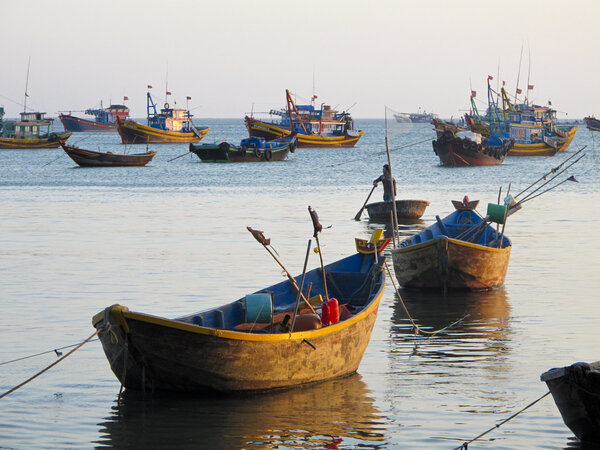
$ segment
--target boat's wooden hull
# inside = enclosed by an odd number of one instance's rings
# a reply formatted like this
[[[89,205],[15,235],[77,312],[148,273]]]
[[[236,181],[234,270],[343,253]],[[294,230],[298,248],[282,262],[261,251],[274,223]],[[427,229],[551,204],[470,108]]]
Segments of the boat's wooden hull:
[[[494,248],[445,237],[441,237],[403,248],[399,248],[391,250],[396,276],[400,285],[410,288],[432,288],[469,289],[475,290],[496,288],[504,283],[509,261],[511,246],[504,248]]]
[[[590,364],[584,363],[577,363],[567,367],[552,369],[541,375],[541,380],[546,383],[565,423],[582,442],[600,444],[600,362]]]
[[[597,119],[593,117],[587,117],[584,119],[587,127],[590,131],[600,131],[600,120]]]
[[[396,211],[398,220],[409,219],[419,219],[424,213],[426,208],[430,203],[429,201],[421,200],[396,200]],[[393,202],[376,202],[365,205],[369,216],[372,219],[390,220],[393,209]]]
[[[231,331],[208,330],[197,326],[126,311],[113,311],[112,338],[110,333],[104,333],[100,338],[112,370],[126,388],[184,391],[258,391],[284,388],[326,380],[350,374],[357,370],[368,343],[376,317],[380,296],[368,310],[354,320],[307,332],[275,335],[250,334]],[[125,332],[119,322],[126,323],[130,333]]]
[[[486,147],[468,139],[458,137],[449,131],[445,131],[437,140],[432,141],[432,145],[435,153],[439,158],[442,165],[449,167],[483,166],[496,165],[502,164],[509,151],[512,146],[512,142],[508,141],[501,147]]]
[[[65,130],[69,132],[113,132],[117,131],[117,126],[116,122],[107,123],[103,123],[80,118],[70,115],[62,114],[59,116]]]
[[[365,131],[354,131],[350,134],[346,133],[338,136],[323,136],[298,133],[298,147],[308,148],[313,147],[354,147]],[[288,129],[281,127],[277,125],[257,120],[246,116],[245,122],[250,136],[264,137],[266,141],[290,135],[292,132]]]
[[[28,139],[22,138],[8,138],[0,137],[0,149],[35,149],[58,148],[60,145],[60,141],[65,141],[73,134],[69,132],[67,133],[51,133],[49,138]]]
[[[176,319],[169,319],[131,311],[119,305],[113,305],[95,316],[92,323],[99,331],[99,337],[113,372],[126,388],[139,390],[206,391],[259,391],[288,388],[348,375],[356,371],[369,341],[385,285],[383,265],[385,261],[384,253],[379,253],[378,262],[374,264],[374,255],[359,253],[325,266],[330,295],[339,299],[340,309],[347,312],[338,323],[322,325],[318,316],[301,311],[297,318],[300,322],[294,322],[292,311],[296,308],[296,291],[288,280],[259,291],[260,295],[269,297],[277,317],[287,314],[291,323],[299,324],[302,319],[315,319],[314,327],[282,328],[280,320],[275,317],[247,318],[253,306],[248,304],[248,296],[220,307]],[[312,295],[324,295],[321,268],[306,272],[306,282],[312,284]]]
[[[257,162],[284,161],[289,153],[296,144],[296,140],[292,139],[290,143],[285,145],[262,149],[258,148],[251,148],[232,146],[226,142],[218,144],[190,144],[189,150],[200,158],[204,162]]]
[[[576,126],[565,132],[564,131],[565,136],[555,147],[544,142],[527,144],[519,143],[515,143],[507,155],[512,156],[553,156],[558,152],[564,152],[568,148],[574,137],[577,130]]]
[[[123,144],[141,144],[152,143],[156,144],[167,143],[192,143],[199,142],[206,134],[210,129],[206,127],[198,129],[198,133],[190,132],[176,132],[158,129],[146,126],[131,120],[118,120],[118,130]]]
[[[153,151],[141,154],[119,154],[98,152],[81,149],[63,144],[62,146],[67,155],[80,166],[85,167],[107,167],[130,166],[144,166],[149,163],[157,153]]]

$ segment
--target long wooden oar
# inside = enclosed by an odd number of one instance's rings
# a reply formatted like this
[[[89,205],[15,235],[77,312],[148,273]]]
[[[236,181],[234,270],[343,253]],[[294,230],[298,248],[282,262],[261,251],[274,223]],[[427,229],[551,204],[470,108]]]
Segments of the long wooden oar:
[[[262,231],[252,229],[251,227],[247,227],[248,230],[254,237],[267,251],[275,260],[283,270],[290,281],[296,290],[300,292],[301,298],[305,301],[312,311],[316,314],[316,312],[308,300],[300,290],[295,279],[285,267],[269,247],[271,241],[265,237]]]
[[[375,185],[374,185],[368,195],[363,205],[354,218],[355,221],[359,221],[362,214],[365,208],[370,197],[374,191],[377,186]]]
[[[300,298],[304,284],[307,267],[310,251],[312,240],[309,239],[308,241],[306,254],[304,263],[302,276],[300,286],[296,300],[296,304],[294,309],[293,316],[291,322],[291,326],[290,331],[293,332],[296,318],[299,307],[300,302]]]
[[[324,289],[325,293],[325,301],[329,301],[328,291],[327,287],[326,276],[319,239],[318,234],[323,228],[319,221],[318,217],[317,212],[308,205],[308,210],[311,217],[313,223],[314,231],[313,237],[315,238],[317,245],[317,249],[319,254],[322,273]]]

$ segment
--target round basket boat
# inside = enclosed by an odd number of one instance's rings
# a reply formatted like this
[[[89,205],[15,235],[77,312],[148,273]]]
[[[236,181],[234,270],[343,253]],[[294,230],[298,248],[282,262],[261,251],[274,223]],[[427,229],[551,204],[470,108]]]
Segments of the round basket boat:
[[[424,213],[426,208],[430,203],[429,201],[421,200],[396,200],[396,207],[397,217],[399,220],[406,219],[419,219]],[[393,203],[391,202],[377,202],[375,203],[367,204],[366,208],[370,218],[375,219],[390,220]]]

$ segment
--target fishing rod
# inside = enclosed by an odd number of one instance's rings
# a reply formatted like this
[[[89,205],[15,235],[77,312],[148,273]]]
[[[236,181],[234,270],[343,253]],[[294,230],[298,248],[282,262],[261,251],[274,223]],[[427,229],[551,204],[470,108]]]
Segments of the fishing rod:
[[[521,195],[526,191],[541,181],[546,179],[547,176],[557,172],[563,165],[571,159],[573,158],[583,151],[587,146],[583,146],[583,147],[556,167],[552,169],[526,188],[513,197],[517,198]]]
[[[521,205],[526,202],[540,196],[545,193],[559,186],[568,181],[577,182],[579,181],[573,176],[570,176],[570,177],[545,190],[534,196],[531,196],[519,202],[518,204]]]
[[[518,202],[518,204],[521,204],[529,199],[533,194],[552,181],[582,159],[586,155],[584,154],[577,159],[555,175],[547,181],[526,195],[523,199]],[[542,180],[538,180],[538,182],[540,181]],[[543,191],[546,192],[548,191]]]

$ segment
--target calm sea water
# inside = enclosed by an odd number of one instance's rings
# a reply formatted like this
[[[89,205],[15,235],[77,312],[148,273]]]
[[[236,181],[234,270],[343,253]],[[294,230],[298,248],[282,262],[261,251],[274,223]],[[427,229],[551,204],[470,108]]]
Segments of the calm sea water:
[[[514,243],[505,287],[494,292],[441,294],[402,290],[400,295],[411,314],[423,329],[440,329],[467,315],[462,322],[434,338],[416,337],[389,280],[371,340],[357,375],[300,389],[266,395],[201,397],[174,395],[145,396],[129,392],[118,405],[119,383],[113,375],[98,341],[92,341],[25,387],[0,400],[0,448],[86,448],[105,445],[126,448],[453,448],[493,426],[548,391],[538,376],[551,367],[598,359],[600,280],[600,189],[598,137],[581,126],[567,154],[548,158],[509,158],[499,167],[451,169],[440,167],[430,142],[434,135],[429,125],[417,125],[391,137],[392,160],[400,197],[432,201],[420,223],[402,226],[402,234],[409,235],[452,211],[450,199],[480,199],[482,205],[496,201],[500,185],[517,193],[585,144],[587,156],[570,171],[580,183],[568,183],[530,202],[508,222],[506,233]],[[248,225],[265,231],[291,273],[301,273],[306,243],[313,231],[306,207],[315,207],[326,229],[320,238],[326,263],[353,253],[353,237],[366,237],[380,223],[353,220],[385,162],[384,120],[357,120],[366,135],[354,149],[300,149],[285,162],[264,164],[204,164],[194,154],[168,161],[188,151],[185,145],[153,146],[159,152],[148,167],[79,169],[61,150],[0,151],[0,362],[80,342],[92,334],[91,316],[116,302],[140,311],[173,318],[230,301],[283,279],[280,269],[245,229]],[[560,448],[576,445],[549,396],[525,412],[469,447],[473,448]],[[5,392],[58,359],[53,353],[0,366],[0,391]],[[246,136],[242,120],[204,120],[197,123],[212,127],[205,140],[230,139],[235,142]],[[124,151],[117,134],[80,134],[69,140],[85,148]],[[310,266],[318,266],[318,257],[312,254]],[[372,200],[381,199],[381,187]]]

